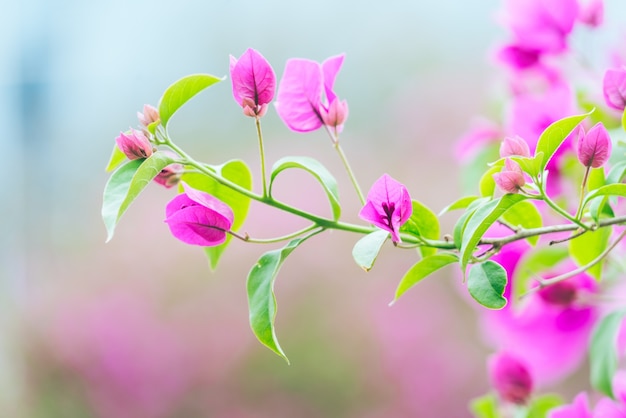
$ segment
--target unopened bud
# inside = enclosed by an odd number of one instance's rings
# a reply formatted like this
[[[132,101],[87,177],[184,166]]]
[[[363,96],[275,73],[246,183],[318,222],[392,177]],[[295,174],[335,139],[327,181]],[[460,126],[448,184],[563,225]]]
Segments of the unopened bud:
[[[518,193],[520,189],[524,186],[526,182],[524,177],[523,172],[517,163],[509,159],[505,160],[505,165],[500,173],[493,174],[494,181],[500,190],[505,193]]]
[[[129,160],[133,160],[141,158],[146,158],[152,155],[153,151],[152,146],[143,132],[131,128],[127,133],[122,133],[116,138],[116,142],[119,148],[126,156]]]
[[[183,165],[176,163],[169,165],[162,169],[158,175],[154,179],[155,182],[162,185],[167,188],[170,188],[178,184],[180,180],[184,170]]]
[[[577,152],[579,161],[586,167],[598,168],[604,165],[610,157],[612,146],[610,137],[604,125],[600,122],[595,125],[585,134],[584,130],[581,126],[578,131],[578,141]]]
[[[502,400],[516,404],[525,404],[529,398],[532,391],[533,384],[531,375],[526,365],[519,359],[507,353],[499,353],[492,356],[488,362],[488,366],[491,383],[499,395]]]
[[[624,110],[626,106],[626,68],[623,67],[619,69],[610,69],[606,71],[603,80],[603,92],[606,104],[611,107],[618,110]]]
[[[343,124],[347,118],[349,113],[348,108],[347,101],[341,101],[337,98],[333,98],[335,99],[329,104],[327,111],[323,106],[320,106],[320,114],[324,124],[330,127],[340,128]]]
[[[137,112],[137,116],[141,125],[144,127],[148,127],[151,124],[160,120],[160,116],[158,110],[154,107],[150,105],[145,104],[143,108],[143,113]]]
[[[530,151],[529,147],[527,143],[524,139],[519,136],[513,137],[505,137],[501,144],[500,149],[500,157],[503,158],[507,157],[514,156],[530,157]]]

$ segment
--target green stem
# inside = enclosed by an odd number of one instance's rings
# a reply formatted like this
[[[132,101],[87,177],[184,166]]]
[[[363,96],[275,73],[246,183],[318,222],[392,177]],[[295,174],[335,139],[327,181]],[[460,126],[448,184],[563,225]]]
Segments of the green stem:
[[[267,183],[266,179],[265,158],[262,131],[261,132],[260,118],[256,116],[255,121],[256,127],[259,144],[260,159],[261,167],[262,181],[263,193],[263,197],[267,197]]]
[[[578,208],[576,214],[576,219],[580,220],[582,215],[583,209],[583,204],[586,185],[587,184],[588,178],[590,171],[591,166],[587,166],[584,175],[581,185],[580,194],[580,198]]]
[[[551,208],[564,217],[570,221],[585,229],[589,229],[590,228],[578,219],[570,214],[555,203],[545,192],[541,182],[539,185],[539,190],[541,197]]]
[[[343,164],[355,189],[360,201],[361,205],[365,205],[366,201],[356,178],[347,158],[340,145],[336,132],[333,132],[329,126],[325,125],[327,131],[330,137],[334,147],[338,153]]]
[[[313,230],[317,228],[324,229],[315,224],[314,224],[307,227],[289,234],[278,237],[264,239],[260,239],[250,238],[247,233],[243,236],[236,233],[232,231],[225,231],[237,238],[245,242],[261,244],[274,243],[292,239]]]

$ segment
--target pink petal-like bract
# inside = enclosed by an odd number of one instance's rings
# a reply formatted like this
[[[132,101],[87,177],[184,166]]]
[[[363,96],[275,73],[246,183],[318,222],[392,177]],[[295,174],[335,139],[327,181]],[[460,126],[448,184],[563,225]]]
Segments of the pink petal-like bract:
[[[310,132],[324,125],[319,110],[323,85],[323,77],[321,65],[314,61],[305,59],[289,59],[286,64],[284,73],[278,88],[276,107],[278,115],[289,128],[297,132]]]
[[[526,182],[522,171],[518,164],[510,159],[505,159],[505,165],[500,173],[493,174],[493,179],[500,190],[505,193],[518,193],[520,189],[524,186]]]
[[[119,148],[126,156],[129,160],[133,160],[142,158],[146,158],[152,155],[153,150],[149,140],[142,131],[136,130],[131,128],[129,132],[120,134],[116,139],[116,142]]]
[[[620,69],[610,69],[606,71],[603,80],[603,92],[606,104],[611,107],[618,110],[624,110],[626,106],[626,68],[622,68]]]
[[[209,194],[194,189],[183,183],[184,193],[178,195],[167,204],[166,211],[166,222],[174,236],[187,244],[203,246],[215,246],[223,243],[226,239],[226,234],[231,228],[234,217],[233,213],[229,206]]]
[[[584,166],[589,167],[598,168],[604,165],[608,160],[610,156],[612,148],[611,140],[607,130],[601,122],[595,125],[585,134],[582,126],[579,130],[579,136],[577,150],[578,159]]]
[[[589,405],[588,395],[584,392],[580,392],[574,399],[573,404],[559,406],[555,408],[550,411],[548,417],[551,418],[592,418],[592,414]]]
[[[518,136],[511,137],[507,135],[502,142],[500,148],[500,157],[503,158],[507,157],[514,156],[530,157],[530,151],[528,143],[522,138]]]
[[[324,88],[327,100],[330,105],[335,99],[336,95],[333,90],[336,77],[343,63],[345,56],[344,54],[339,54],[341,55],[334,56],[327,59],[322,63],[322,68],[324,84]]]
[[[234,100],[245,109],[252,106],[252,112],[258,116],[262,109],[273,100],[276,87],[276,79],[274,71],[268,61],[257,51],[253,49],[247,49],[238,60],[232,56],[230,58],[230,71]]]
[[[137,116],[141,125],[144,127],[148,127],[150,124],[160,120],[160,116],[158,111],[155,107],[148,104],[143,105],[143,113],[137,111]]]
[[[488,364],[489,373],[492,385],[496,390],[501,398],[507,402],[518,404],[525,404],[531,394],[533,387],[533,382],[528,368],[523,361],[514,356],[507,353],[498,353],[490,358]]]
[[[373,185],[368,194],[366,203],[358,215],[363,219],[382,229],[390,232],[392,237],[392,242],[401,242],[399,231],[400,227],[409,219],[412,214],[412,204],[410,196],[405,186],[397,181],[387,174],[383,174]]]

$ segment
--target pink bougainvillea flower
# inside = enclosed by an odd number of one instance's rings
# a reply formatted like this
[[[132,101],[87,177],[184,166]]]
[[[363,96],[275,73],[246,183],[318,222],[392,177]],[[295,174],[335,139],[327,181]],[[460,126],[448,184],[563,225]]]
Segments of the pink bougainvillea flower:
[[[500,190],[505,193],[518,193],[525,184],[526,183],[523,172],[519,165],[515,162],[507,158],[501,172],[493,174],[493,179]]]
[[[535,48],[522,46],[514,44],[509,44],[504,46],[497,52],[496,57],[499,60],[513,68],[523,70],[534,66],[539,63],[541,56],[541,50]]]
[[[116,139],[116,142],[119,148],[126,156],[129,160],[133,160],[142,158],[146,158],[152,155],[153,149],[148,139],[142,131],[131,129],[125,133],[122,132]]]
[[[390,232],[392,237],[392,242],[401,242],[399,234],[399,229],[410,217],[412,213],[412,204],[410,196],[405,186],[397,181],[387,174],[383,174],[373,185],[368,194],[366,203],[358,215],[363,219],[382,229]]]
[[[581,391],[574,399],[573,404],[559,406],[551,410],[548,414],[548,418],[592,418],[593,416],[590,409],[589,404],[587,393]]]
[[[584,24],[595,28],[603,24],[604,18],[604,0],[590,0],[585,3],[581,5],[578,17],[578,20]]]
[[[266,113],[268,104],[273,100],[276,86],[276,79],[275,74],[270,64],[260,53],[253,49],[247,49],[238,60],[231,55],[230,58],[230,72],[234,99],[243,109],[245,115],[253,117],[261,117]]]
[[[500,157],[503,158],[507,157],[514,156],[530,157],[530,150],[527,142],[522,138],[518,136],[511,137],[507,135],[502,142],[500,148]]]
[[[499,395],[504,401],[517,404],[525,404],[531,394],[533,387],[532,378],[526,365],[519,359],[505,352],[494,354],[488,361],[488,366],[491,383]]]
[[[184,171],[184,168],[181,164],[175,163],[167,166],[159,172],[159,173],[154,179],[154,181],[163,186],[167,188],[170,188],[178,184]]]
[[[347,102],[339,100],[333,89],[335,80],[344,60],[344,54],[327,58],[322,64],[306,59],[291,59],[287,61],[284,73],[278,88],[276,107],[278,115],[290,129],[297,132],[310,132],[326,125],[340,132],[348,114]]]
[[[584,128],[580,127],[578,133],[577,155],[580,162],[586,167],[598,168],[604,165],[610,157],[612,146],[610,137],[602,122],[595,124],[585,135]]]
[[[567,48],[567,37],[572,31],[578,14],[579,6],[577,0],[507,0],[505,8],[505,23],[513,33],[515,44],[528,50],[536,50],[546,53],[559,53]]]
[[[234,216],[231,208],[220,200],[206,193],[193,189],[183,182],[184,193],[178,195],[167,204],[166,211],[166,221],[173,235],[180,240],[190,245],[209,246],[215,246],[223,243],[226,239],[226,235],[232,225]]]
[[[624,110],[626,106],[626,66],[619,69],[610,69],[606,71],[603,80],[603,91],[606,104],[611,107],[618,110]]]
[[[146,103],[143,108],[143,113],[137,111],[137,116],[141,125],[144,127],[148,127],[150,124],[160,120],[160,116],[158,110],[154,107]]]

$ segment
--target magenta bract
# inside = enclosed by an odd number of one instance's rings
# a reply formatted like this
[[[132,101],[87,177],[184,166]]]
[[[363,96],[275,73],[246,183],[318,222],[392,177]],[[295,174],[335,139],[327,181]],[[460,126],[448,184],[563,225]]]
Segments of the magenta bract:
[[[506,136],[502,142],[500,148],[500,157],[503,158],[507,157],[514,156],[530,157],[530,151],[528,143],[522,138],[518,136],[510,137]]]
[[[620,69],[610,69],[606,71],[603,80],[603,92],[606,104],[611,107],[618,110],[624,110],[626,106],[626,68],[622,68]]]
[[[584,392],[580,392],[574,399],[573,404],[559,406],[551,410],[549,414],[549,418],[592,418],[593,416],[589,406],[589,402],[587,394]]]
[[[146,158],[152,155],[153,151],[152,146],[150,142],[143,132],[131,128],[127,133],[122,133],[116,138],[116,142],[119,148],[126,156],[129,160],[133,160],[142,158]]]
[[[392,237],[392,242],[401,242],[399,234],[399,229],[410,217],[412,213],[412,204],[410,196],[405,186],[397,181],[387,174],[383,174],[373,185],[368,194],[366,203],[358,215],[363,219],[382,229],[390,232]]]
[[[608,160],[611,154],[612,146],[610,137],[604,125],[600,122],[595,125],[585,134],[584,129],[580,126],[578,133],[577,155],[579,160],[584,166],[596,168],[603,166]]]
[[[226,239],[226,235],[232,225],[234,216],[231,208],[220,200],[206,193],[193,189],[183,182],[184,193],[178,195],[167,204],[166,211],[166,221],[173,235],[180,240],[190,245],[209,246],[215,246],[223,243]]]
[[[256,117],[264,116],[268,104],[273,100],[276,86],[276,79],[275,74],[270,64],[260,53],[253,49],[247,49],[238,60],[231,55],[230,58],[230,72],[234,99],[243,109],[246,115]]]
[[[523,361],[512,355],[504,352],[496,354],[489,359],[488,364],[489,373],[492,385],[503,400],[507,402],[518,404],[525,404],[531,394],[533,387],[533,382],[528,368]]]
[[[291,129],[297,132],[309,132],[317,129],[325,125],[340,130],[348,115],[348,110],[346,101],[340,101],[333,90],[335,79],[343,63],[344,55],[342,54],[327,59],[322,64],[306,59],[291,59],[287,61],[284,73],[278,88],[276,108],[279,115],[285,124]],[[324,101],[322,94],[326,95]]]

